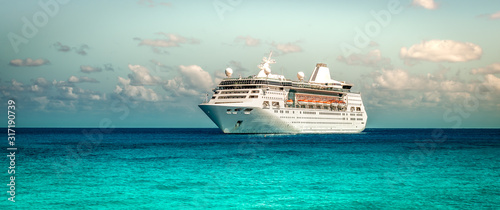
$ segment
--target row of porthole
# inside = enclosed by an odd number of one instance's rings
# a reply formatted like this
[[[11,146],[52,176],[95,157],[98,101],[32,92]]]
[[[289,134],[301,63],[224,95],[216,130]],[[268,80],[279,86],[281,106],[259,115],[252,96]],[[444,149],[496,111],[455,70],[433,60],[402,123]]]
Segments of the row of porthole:
[[[240,111],[242,110],[239,108],[236,109],[235,108],[233,112],[232,109],[228,109],[226,110],[226,114],[236,114]],[[254,109],[248,108],[244,110],[243,110],[245,114],[250,114],[250,112]]]

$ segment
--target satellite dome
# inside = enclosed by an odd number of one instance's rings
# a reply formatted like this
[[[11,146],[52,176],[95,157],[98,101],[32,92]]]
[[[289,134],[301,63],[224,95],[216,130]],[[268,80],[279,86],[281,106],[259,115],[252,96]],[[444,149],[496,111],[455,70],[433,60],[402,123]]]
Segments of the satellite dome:
[[[299,72],[297,73],[297,77],[299,80],[303,80],[305,75],[304,76],[304,72]]]
[[[232,73],[233,75],[233,70],[230,68],[226,68],[225,73],[228,78],[231,77]]]
[[[269,75],[271,73],[271,69],[269,68],[265,68],[264,71],[266,75]]]

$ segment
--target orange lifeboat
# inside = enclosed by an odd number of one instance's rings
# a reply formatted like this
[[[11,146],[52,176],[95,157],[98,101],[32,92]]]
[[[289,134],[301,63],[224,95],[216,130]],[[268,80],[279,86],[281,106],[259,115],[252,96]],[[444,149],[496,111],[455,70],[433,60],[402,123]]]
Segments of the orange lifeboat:
[[[288,100],[286,101],[287,105],[292,105],[293,104],[293,100]]]

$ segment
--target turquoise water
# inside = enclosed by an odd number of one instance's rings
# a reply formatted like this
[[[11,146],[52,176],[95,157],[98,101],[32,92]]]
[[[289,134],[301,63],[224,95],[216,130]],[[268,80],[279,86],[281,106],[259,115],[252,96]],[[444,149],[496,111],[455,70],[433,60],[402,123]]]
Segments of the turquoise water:
[[[116,208],[169,209],[225,209],[229,208],[246,209],[373,209],[420,209],[425,208],[464,209],[500,209],[500,129],[368,129],[361,134],[341,135],[226,135],[215,129],[123,129],[105,130],[79,129],[17,129],[16,139],[18,150],[16,161],[16,203],[8,201],[9,194],[5,193],[0,209],[20,208],[35,209],[73,208],[88,209]],[[8,190],[7,157],[3,162],[5,170],[2,177],[4,192]],[[90,132],[94,135],[83,135]]]

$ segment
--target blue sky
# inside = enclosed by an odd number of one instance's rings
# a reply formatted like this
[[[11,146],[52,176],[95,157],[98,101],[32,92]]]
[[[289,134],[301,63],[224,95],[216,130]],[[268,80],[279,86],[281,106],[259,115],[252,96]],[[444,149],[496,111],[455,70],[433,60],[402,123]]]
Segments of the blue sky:
[[[261,58],[273,50],[277,63],[272,65],[272,70],[294,80],[297,71],[304,71],[308,77],[317,62],[328,63],[333,79],[354,83],[354,89],[361,92],[369,116],[368,127],[500,127],[500,47],[498,39],[500,32],[500,5],[493,1],[403,0],[371,1],[250,1],[246,0],[168,1],[153,0],[117,1],[74,1],[41,0],[37,1],[3,1],[0,13],[2,26],[0,44],[0,100],[6,105],[8,99],[16,100],[17,122],[19,127],[99,127],[100,123],[108,123],[117,127],[216,127],[197,106],[208,92],[223,78],[223,70],[228,67],[235,69],[235,75],[249,76],[257,73]]]

